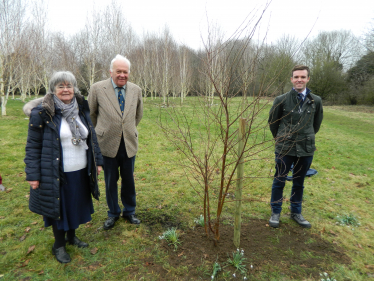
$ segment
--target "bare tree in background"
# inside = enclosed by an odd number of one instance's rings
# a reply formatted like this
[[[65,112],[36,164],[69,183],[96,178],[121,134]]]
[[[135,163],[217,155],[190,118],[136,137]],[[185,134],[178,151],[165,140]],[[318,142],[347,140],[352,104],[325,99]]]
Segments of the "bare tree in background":
[[[22,0],[1,0],[0,3],[0,85],[1,107],[2,115],[6,115],[6,106],[11,88],[13,84],[14,71],[16,68],[17,59],[18,38],[20,38],[21,32],[25,22],[25,6]]]

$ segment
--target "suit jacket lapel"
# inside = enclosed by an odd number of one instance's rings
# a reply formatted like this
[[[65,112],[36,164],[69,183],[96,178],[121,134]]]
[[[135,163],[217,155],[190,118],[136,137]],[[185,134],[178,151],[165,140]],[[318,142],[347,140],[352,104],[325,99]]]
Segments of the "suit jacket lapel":
[[[123,120],[126,117],[130,110],[131,105],[134,97],[134,93],[132,85],[128,81],[126,88],[125,105],[124,113],[123,116]]]
[[[103,88],[104,88],[104,92],[109,100],[112,104],[113,106],[120,116],[122,116],[122,113],[121,113],[118,101],[116,97],[115,91],[111,82],[111,78],[110,77],[107,81],[107,82]]]

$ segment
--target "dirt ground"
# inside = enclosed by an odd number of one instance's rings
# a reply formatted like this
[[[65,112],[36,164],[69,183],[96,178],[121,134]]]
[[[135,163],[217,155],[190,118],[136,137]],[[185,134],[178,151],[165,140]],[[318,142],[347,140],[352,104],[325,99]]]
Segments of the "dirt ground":
[[[301,228],[295,222],[282,223],[280,228],[276,229],[269,227],[266,220],[252,220],[247,223],[242,224],[240,250],[244,250],[245,263],[247,271],[245,280],[279,280],[284,278],[288,280],[319,280],[321,272],[331,272],[333,264],[350,264],[350,259],[345,254],[343,249],[322,239],[320,235],[310,230]],[[220,238],[218,243],[215,247],[212,237],[207,237],[203,227],[183,230],[180,237],[181,244],[176,251],[166,242],[162,242],[162,247],[169,257],[169,264],[174,268],[188,268],[181,273],[177,280],[210,280],[214,261],[216,261],[223,267],[216,280],[243,280],[244,275],[236,271],[234,267],[226,264],[228,259],[236,249],[233,243],[233,227],[231,222],[226,221],[220,228]],[[157,275],[162,276],[160,280],[175,280],[175,274],[165,269],[163,265],[151,260],[145,262]],[[232,277],[235,272],[236,278]]]

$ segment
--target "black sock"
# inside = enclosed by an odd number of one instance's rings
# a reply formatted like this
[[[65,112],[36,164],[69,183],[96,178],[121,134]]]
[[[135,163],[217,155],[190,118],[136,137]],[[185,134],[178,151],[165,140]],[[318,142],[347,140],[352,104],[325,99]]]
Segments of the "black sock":
[[[53,231],[55,238],[54,248],[57,249],[66,245],[65,236],[65,231],[63,230],[59,230],[56,225],[52,225]]]

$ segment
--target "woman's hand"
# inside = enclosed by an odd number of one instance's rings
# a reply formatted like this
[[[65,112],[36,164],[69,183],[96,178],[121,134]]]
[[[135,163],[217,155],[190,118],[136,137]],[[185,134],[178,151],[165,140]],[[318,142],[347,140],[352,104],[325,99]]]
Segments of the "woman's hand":
[[[33,189],[37,189],[39,186],[39,181],[28,181],[28,182],[32,188]]]
[[[97,169],[97,175],[99,175],[102,170],[102,166],[98,166]]]

